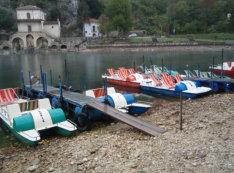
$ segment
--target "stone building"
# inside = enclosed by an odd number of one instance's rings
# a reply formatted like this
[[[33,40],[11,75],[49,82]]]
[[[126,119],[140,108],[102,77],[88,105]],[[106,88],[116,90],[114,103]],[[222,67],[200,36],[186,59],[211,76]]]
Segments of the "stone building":
[[[51,46],[55,39],[59,39],[60,38],[61,30],[60,22],[59,20],[55,21],[46,21],[46,14],[39,8],[35,6],[30,5],[17,8],[16,11],[17,20],[18,32],[17,32],[10,37],[9,43],[11,48],[16,49],[37,48],[47,48]]]
[[[96,19],[91,18],[86,22],[84,24],[83,32],[85,37],[90,38],[97,38],[101,36],[101,33],[99,31],[99,27],[100,25],[98,20]]]

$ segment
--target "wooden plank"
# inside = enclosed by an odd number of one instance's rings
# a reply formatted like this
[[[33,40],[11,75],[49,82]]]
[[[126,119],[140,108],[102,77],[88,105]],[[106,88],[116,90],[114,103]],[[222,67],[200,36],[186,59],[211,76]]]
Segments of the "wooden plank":
[[[112,117],[118,120],[136,128],[141,131],[153,136],[156,136],[160,134],[165,132],[165,130],[158,127],[147,122],[141,120],[132,116],[119,111],[112,107],[97,101],[92,101],[94,102],[88,102],[86,106],[94,108],[102,112],[107,115]]]

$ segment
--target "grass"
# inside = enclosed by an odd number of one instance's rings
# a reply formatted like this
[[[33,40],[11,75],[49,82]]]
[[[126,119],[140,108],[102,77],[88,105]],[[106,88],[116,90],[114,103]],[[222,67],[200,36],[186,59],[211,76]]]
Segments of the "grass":
[[[188,38],[174,38],[168,37],[170,38],[158,38],[157,40],[160,42],[188,42],[189,41]]]
[[[135,37],[137,38],[131,38],[130,41],[132,43],[139,43],[148,42],[146,43],[152,42],[152,38],[151,37],[147,37],[139,38]]]
[[[195,41],[200,42],[213,43],[225,43],[225,40],[218,40],[204,39],[194,39]]]
[[[181,35],[169,36],[172,37],[177,37],[175,38],[180,37],[185,38],[200,39],[204,39],[219,40],[234,40],[234,33],[211,33],[207,34],[193,34]]]

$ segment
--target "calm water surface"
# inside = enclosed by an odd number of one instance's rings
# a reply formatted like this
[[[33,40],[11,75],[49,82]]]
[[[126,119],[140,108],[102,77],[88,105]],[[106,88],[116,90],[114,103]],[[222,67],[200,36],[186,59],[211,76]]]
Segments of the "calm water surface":
[[[178,70],[180,63],[183,69],[186,69],[186,65],[189,64],[191,69],[197,69],[197,64],[200,63],[201,71],[208,71],[208,67],[212,62],[212,57],[215,57],[215,62],[216,64],[221,62],[221,51],[189,52],[176,52],[119,52],[103,53],[99,52],[91,53],[81,53],[47,54],[37,54],[15,55],[0,55],[0,88],[13,87],[20,87],[20,72],[23,71],[25,78],[25,82],[28,83],[28,72],[40,75],[40,64],[42,65],[43,71],[47,73],[47,78],[49,83],[49,72],[51,68],[53,72],[53,85],[58,85],[58,76],[61,75],[64,82],[65,71],[64,64],[66,58],[68,69],[71,75],[71,84],[73,88],[82,89],[83,85],[83,74],[86,74],[87,81],[87,89],[92,88],[101,87],[102,85],[101,75],[107,72],[106,69],[111,67],[116,68],[123,66],[124,67],[133,67],[135,61],[137,66],[143,63],[143,57],[144,55],[145,64],[150,66],[150,58],[152,63],[161,66],[161,59],[167,67],[171,64],[173,70]],[[234,60],[234,51],[224,51],[224,61]]]
[[[83,84],[83,74],[86,74],[87,89],[101,87],[103,84],[101,78],[101,74],[106,73],[106,69],[111,67],[116,69],[123,66],[127,68],[135,66],[133,64],[139,65],[143,63],[143,57],[144,55],[145,64],[150,66],[150,60],[154,64],[161,66],[161,60],[163,59],[165,66],[171,65],[173,70],[178,70],[180,63],[183,69],[186,69],[186,65],[189,64],[191,69],[197,69],[197,64],[200,63],[201,71],[209,71],[208,67],[212,62],[212,57],[215,57],[215,64],[221,63],[221,50],[217,51],[190,51],[182,52],[184,51],[168,52],[114,52],[104,53],[100,52],[90,53],[75,53],[53,54],[37,54],[15,55],[0,55],[0,88],[15,87],[21,87],[20,72],[24,71],[25,83],[28,83],[28,72],[40,75],[40,64],[43,68],[43,71],[47,73],[48,84],[49,82],[49,76],[50,68],[53,72],[53,85],[58,85],[58,77],[60,74],[64,82],[65,66],[65,59],[67,59],[68,70],[71,75],[71,84],[74,88],[82,90]],[[0,150],[6,147],[11,147],[17,145],[15,138],[8,132],[0,128]],[[224,51],[224,61],[230,61],[234,60],[234,51]]]

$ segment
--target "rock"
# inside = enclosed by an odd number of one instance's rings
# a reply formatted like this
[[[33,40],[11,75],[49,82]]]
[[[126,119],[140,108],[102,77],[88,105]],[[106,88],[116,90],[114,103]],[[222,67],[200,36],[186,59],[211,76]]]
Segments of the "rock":
[[[37,158],[33,160],[31,164],[32,165],[38,165],[40,161],[40,160],[41,159]]]
[[[28,169],[29,172],[32,172],[36,170],[37,168],[38,170],[38,165],[32,165],[34,166],[30,166]]]
[[[51,166],[49,169],[49,172],[53,172],[54,170],[53,166],[52,168]]]
[[[91,150],[90,153],[91,154],[97,153],[96,152],[100,149],[97,148],[95,148]]]

